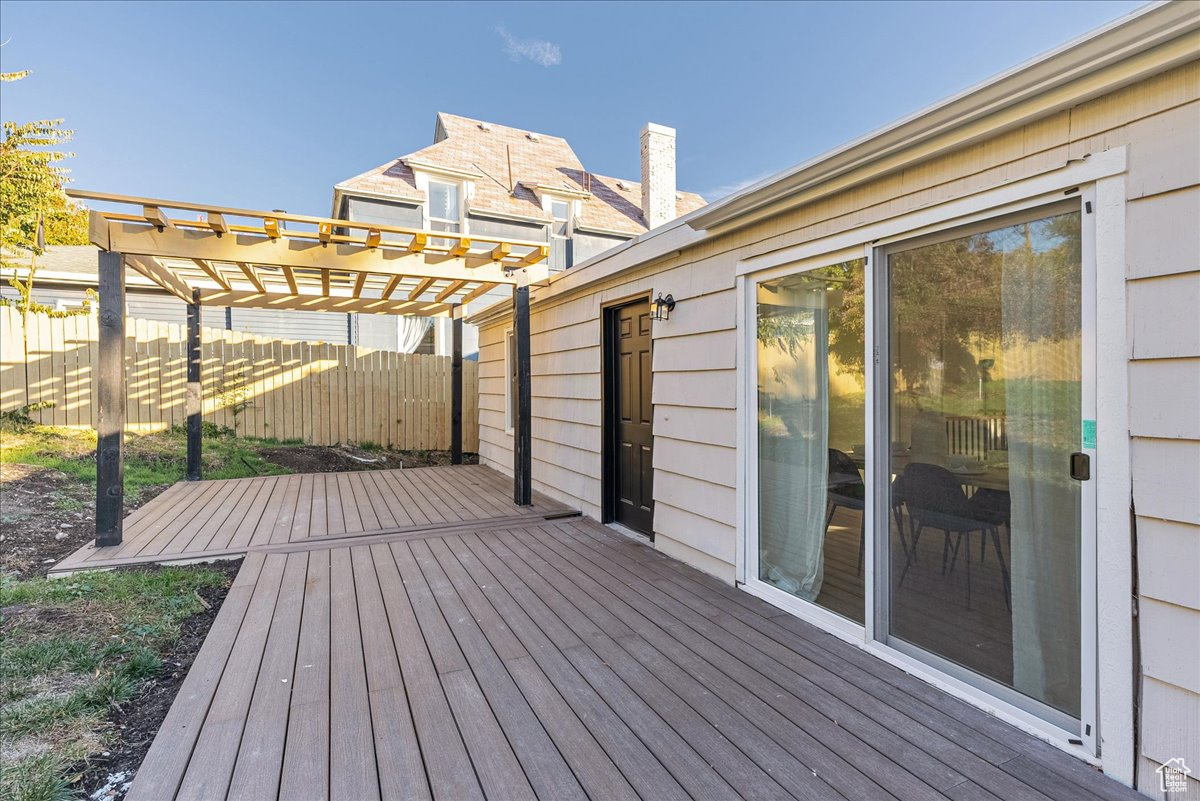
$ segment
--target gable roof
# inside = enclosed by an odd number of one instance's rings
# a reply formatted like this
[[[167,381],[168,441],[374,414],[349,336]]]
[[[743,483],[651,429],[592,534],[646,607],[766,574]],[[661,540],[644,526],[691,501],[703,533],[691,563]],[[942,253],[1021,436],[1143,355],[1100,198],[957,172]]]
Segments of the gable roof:
[[[569,144],[563,138],[480,121],[439,112],[433,144],[338,184],[334,192],[423,202],[425,193],[418,190],[412,166],[428,165],[472,176],[475,191],[468,204],[468,212],[494,213],[549,222],[536,192],[540,189],[586,194],[575,227],[637,236],[647,230],[641,208],[641,183],[587,173]],[[704,200],[697,194],[677,191],[677,214],[682,215],[704,206]]]

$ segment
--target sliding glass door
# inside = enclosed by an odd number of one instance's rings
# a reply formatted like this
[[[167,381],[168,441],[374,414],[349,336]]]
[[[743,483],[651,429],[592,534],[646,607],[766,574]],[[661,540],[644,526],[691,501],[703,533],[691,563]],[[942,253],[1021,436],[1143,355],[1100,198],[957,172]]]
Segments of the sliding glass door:
[[[888,466],[878,485],[889,525],[881,581],[884,641],[960,675],[982,677],[984,685],[1049,718],[1079,719],[1081,710],[1081,488],[1088,466],[1081,439],[1084,376],[1082,306],[1081,216],[1077,206],[901,244],[885,250],[882,280],[886,310],[886,387],[881,386],[879,464]]]
[[[861,471],[865,460],[863,338],[864,260],[859,259],[759,283],[756,290],[758,541],[758,576],[761,581],[860,624],[864,621],[865,485]]]
[[[873,248],[871,270],[865,258],[808,269],[780,270],[752,281],[747,307],[757,334],[750,346],[750,400],[758,405],[750,444],[747,558],[748,588],[815,622],[954,679],[962,691],[1005,702],[1022,713],[1088,737],[1089,689],[1095,685],[1085,590],[1094,571],[1094,497],[1089,480],[1095,429],[1091,366],[1090,278],[1084,269],[1084,220],[1077,200]]]

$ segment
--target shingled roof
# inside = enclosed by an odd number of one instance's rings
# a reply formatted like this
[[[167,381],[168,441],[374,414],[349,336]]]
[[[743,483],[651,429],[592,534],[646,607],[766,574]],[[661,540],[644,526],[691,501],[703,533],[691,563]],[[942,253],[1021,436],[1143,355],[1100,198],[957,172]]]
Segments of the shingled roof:
[[[335,189],[345,193],[392,197],[398,200],[424,201],[424,192],[418,190],[410,164],[424,164],[474,175],[474,193],[468,204],[468,212],[495,213],[548,221],[533,187],[553,188],[587,194],[575,224],[579,228],[637,235],[647,230],[641,208],[641,183],[587,173],[565,139],[439,112],[433,144],[338,184]],[[706,204],[698,194],[677,191],[677,213],[681,216]]]

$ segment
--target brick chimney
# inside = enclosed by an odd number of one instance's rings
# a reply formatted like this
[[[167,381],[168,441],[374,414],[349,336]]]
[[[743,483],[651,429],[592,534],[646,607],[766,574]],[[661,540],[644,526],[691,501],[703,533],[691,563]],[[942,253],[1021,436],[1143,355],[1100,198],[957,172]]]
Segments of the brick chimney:
[[[676,129],[648,122],[640,134],[642,210],[647,227],[652,229],[672,220],[677,216],[676,197]]]

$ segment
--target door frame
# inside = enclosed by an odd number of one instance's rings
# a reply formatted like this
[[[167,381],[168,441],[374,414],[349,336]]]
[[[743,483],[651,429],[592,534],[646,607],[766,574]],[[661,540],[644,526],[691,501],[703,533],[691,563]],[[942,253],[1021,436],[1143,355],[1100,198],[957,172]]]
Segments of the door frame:
[[[1131,488],[1128,394],[1128,336],[1125,325],[1096,326],[1095,320],[1126,320],[1125,227],[1127,148],[1120,145],[1004,184],[818,238],[744,257],[735,264],[739,340],[737,434],[738,443],[736,580],[740,588],[813,624],[851,644],[1087,762],[1099,765],[1102,741],[1104,772],[1128,784],[1134,775],[1135,681],[1140,681],[1133,626]],[[1093,655],[1095,696],[1083,697],[1082,717],[1086,720],[1090,703],[1094,725],[1080,737],[874,639],[876,609],[871,598],[866,599],[866,626],[846,625],[845,621],[755,579],[757,534],[756,395],[756,353],[753,332],[755,283],[851,258],[866,257],[865,308],[876,309],[874,273],[877,247],[1051,203],[1074,195],[1093,209],[1083,215],[1083,255],[1092,317],[1094,396],[1098,443],[1091,467],[1096,496],[1094,553],[1082,567],[1082,590],[1093,599],[1081,608],[1082,648]],[[875,445],[875,425],[870,415],[877,392],[873,368],[867,371],[865,435],[869,461]],[[864,579],[873,587],[878,555],[872,546],[865,552]],[[878,358],[874,324],[865,331],[865,355],[869,366]],[[872,479],[866,482],[866,515],[874,521],[876,500]]]
[[[1084,209],[1092,207],[1091,187],[1055,199],[1047,198],[1007,214],[999,214],[964,225],[950,225],[928,234],[915,236],[901,235],[874,245],[869,267],[874,299],[865,316],[873,326],[874,374],[868,378],[876,388],[867,414],[873,430],[868,436],[869,461],[878,467],[867,476],[874,499],[869,529],[878,535],[870,538],[874,549],[872,639],[880,645],[956,679],[982,700],[999,700],[1074,736],[1067,738],[1094,751],[1096,654],[1094,636],[1096,599],[1094,594],[1096,526],[1096,480],[1080,481],[1080,631],[1080,716],[1078,720],[983,674],[960,665],[925,648],[892,635],[889,626],[891,596],[889,568],[890,522],[890,489],[891,397],[892,389],[889,255],[1049,216],[1077,211],[1080,215],[1081,252],[1080,275],[1081,348],[1080,377],[1081,407],[1077,410],[1078,418],[1095,420],[1095,263],[1089,237],[1094,239],[1094,214]],[[1080,447],[1096,464],[1096,449],[1085,445]]]
[[[652,304],[653,291],[645,291],[602,303],[600,310],[601,334],[601,458],[602,462],[601,485],[601,522],[607,524],[616,522],[617,495],[619,491],[618,469],[619,432],[616,384],[618,372],[616,368],[617,312],[622,308],[643,303]],[[636,532],[654,542],[654,525],[649,532]],[[653,325],[651,331],[651,351],[653,354]],[[653,383],[653,368],[650,376]]]

